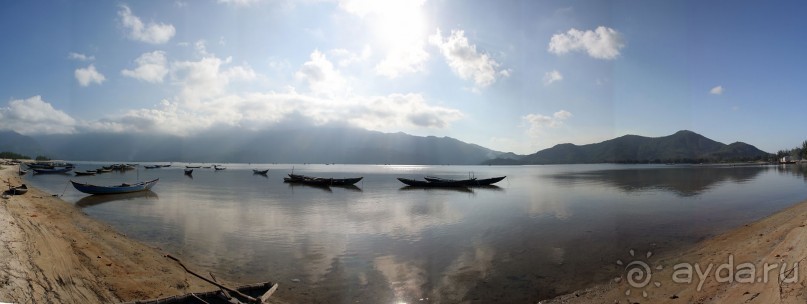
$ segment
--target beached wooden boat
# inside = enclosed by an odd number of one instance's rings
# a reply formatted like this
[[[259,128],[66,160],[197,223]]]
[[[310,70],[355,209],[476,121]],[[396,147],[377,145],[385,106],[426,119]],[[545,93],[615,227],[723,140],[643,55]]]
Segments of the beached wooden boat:
[[[344,178],[340,179],[334,178],[324,178],[314,177],[302,175],[292,174],[288,174],[289,178],[284,178],[284,181],[294,183],[302,183],[322,185],[333,186],[340,186],[353,185],[362,180],[364,177],[350,178]],[[288,179],[288,181],[285,180]]]
[[[269,298],[276,290],[279,284],[270,282],[247,285],[236,288],[236,290],[257,300],[254,302],[231,293],[220,290],[197,293],[191,293],[183,295],[151,300],[129,302],[129,304],[168,304],[191,303],[229,304],[236,303],[269,303]]]
[[[86,171],[82,171],[84,172],[78,171],[74,172],[76,176],[92,176],[96,175],[97,172],[94,170],[88,170]]]
[[[11,195],[22,195],[28,192],[28,188],[26,184],[22,184],[22,185],[14,187],[11,187],[5,192]]]
[[[403,178],[396,178],[401,182],[409,186],[418,187],[437,187],[435,188],[444,187],[467,187],[470,180],[450,181],[436,181],[418,180]]]
[[[140,182],[132,184],[124,183],[119,185],[109,186],[100,186],[83,183],[79,183],[74,181],[70,181],[76,190],[84,193],[97,195],[104,194],[113,194],[128,193],[149,190],[160,180],[158,178],[150,181]]]
[[[506,178],[506,176],[484,179],[475,179],[459,180],[447,179],[436,177],[427,176],[423,179],[430,182],[464,182],[468,186],[486,186],[494,184]]]
[[[253,173],[255,174],[266,175],[268,173],[269,169],[263,170],[253,169]]]
[[[32,168],[36,174],[49,174],[66,173],[71,171],[75,168],[72,166],[66,166],[68,167],[63,167],[43,168]]]

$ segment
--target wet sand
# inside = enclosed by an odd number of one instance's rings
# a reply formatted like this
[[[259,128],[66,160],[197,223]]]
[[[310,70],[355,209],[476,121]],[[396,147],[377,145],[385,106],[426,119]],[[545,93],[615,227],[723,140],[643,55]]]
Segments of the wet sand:
[[[638,265],[628,266],[620,279],[545,301],[540,303],[807,303],[807,200],[763,219],[701,242],[685,251],[647,258],[645,252],[635,252],[635,260],[624,260],[623,265],[627,266],[633,261],[643,261],[652,270],[652,276],[634,276],[632,282],[627,279],[627,273]],[[766,280],[765,271],[766,263],[768,268]],[[715,272],[720,268],[719,275]],[[691,265],[690,271],[686,265]]]
[[[187,273],[176,263],[164,257],[166,253],[133,240],[116,231],[109,226],[89,217],[73,205],[30,186],[27,194],[0,200],[0,285],[0,302],[27,303],[110,303],[149,299],[215,289],[216,288]],[[17,174],[17,166],[5,166],[0,170],[1,190],[7,189],[9,184],[16,186],[22,183]],[[202,269],[193,266],[191,261],[183,261],[190,268],[200,273],[207,273]],[[224,281],[229,286],[239,285]]]

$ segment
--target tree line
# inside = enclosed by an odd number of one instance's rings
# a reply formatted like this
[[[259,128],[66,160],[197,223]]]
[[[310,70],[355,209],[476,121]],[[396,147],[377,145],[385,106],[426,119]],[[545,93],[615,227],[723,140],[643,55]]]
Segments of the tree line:
[[[5,151],[4,152],[0,152],[0,159],[19,159],[30,160],[31,158],[32,157],[28,156],[17,153]],[[39,155],[37,156],[36,156],[35,160],[40,161],[44,161],[51,160],[51,159],[45,156]]]
[[[795,159],[807,159],[807,140],[806,140],[802,142],[801,147],[797,147],[787,150],[780,150],[776,153],[777,159],[781,159],[782,157],[789,156]]]

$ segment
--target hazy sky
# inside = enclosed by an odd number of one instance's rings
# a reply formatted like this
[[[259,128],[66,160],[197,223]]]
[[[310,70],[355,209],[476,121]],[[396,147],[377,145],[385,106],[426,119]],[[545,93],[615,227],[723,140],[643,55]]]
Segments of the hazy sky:
[[[561,143],[587,144],[626,134],[664,136],[685,128],[722,142],[745,141],[769,152],[794,146],[807,138],[804,108],[807,104],[807,21],[804,1],[479,1],[261,0],[186,1],[0,1],[0,61],[0,129],[12,129],[25,134],[92,132],[163,132],[184,135],[201,133],[223,125],[256,130],[292,123],[302,125],[347,125],[380,131],[452,137],[498,150],[529,153]]]

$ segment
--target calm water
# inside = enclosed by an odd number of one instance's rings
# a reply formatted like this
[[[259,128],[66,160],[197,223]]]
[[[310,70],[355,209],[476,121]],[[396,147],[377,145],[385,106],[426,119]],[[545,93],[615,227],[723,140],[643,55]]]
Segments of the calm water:
[[[356,188],[321,188],[284,184],[281,179],[293,166],[227,164],[228,170],[195,169],[192,179],[183,175],[184,163],[168,168],[112,173],[88,177],[61,175],[26,176],[30,183],[76,204],[91,216],[114,226],[121,232],[191,261],[221,277],[244,282],[273,280],[281,282],[281,292],[301,302],[356,303],[437,302],[531,302],[568,292],[620,275],[615,260],[627,258],[629,249],[668,252],[690,246],[699,240],[771,214],[807,198],[804,172],[798,167],[747,167],[592,165],[507,167],[320,165],[294,165],[295,173],[329,177],[365,176]],[[442,189],[404,189],[395,177],[420,178],[425,175],[464,178],[471,172],[481,178],[508,175],[496,188],[465,191]],[[152,192],[116,197],[89,197],[74,190],[67,181],[72,178],[97,184],[109,184],[160,177]],[[252,175],[251,168],[270,168],[269,176]],[[99,164],[80,163],[78,170],[95,169]]]

